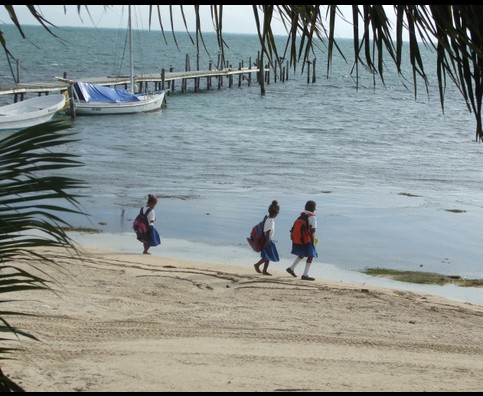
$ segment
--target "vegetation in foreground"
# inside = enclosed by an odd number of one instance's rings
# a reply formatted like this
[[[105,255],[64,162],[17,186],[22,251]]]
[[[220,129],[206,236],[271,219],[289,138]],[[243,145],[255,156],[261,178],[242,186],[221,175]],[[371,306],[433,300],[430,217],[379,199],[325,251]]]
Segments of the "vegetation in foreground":
[[[430,48],[438,55],[434,57],[436,64],[430,70],[436,70],[440,101],[444,112],[448,81],[452,81],[461,93],[469,111],[474,114],[476,122],[476,142],[483,142],[483,25],[481,21],[483,5],[351,5],[351,11],[343,11],[339,5],[252,5],[253,16],[260,43],[260,57],[258,66],[262,69],[267,62],[282,69],[284,61],[295,70],[301,65],[302,70],[311,63],[315,48],[320,47],[327,49],[327,75],[332,70],[334,54],[338,53],[345,59],[350,61],[341,50],[336,37],[336,27],[341,23],[353,25],[353,68],[351,75],[358,87],[361,69],[374,74],[374,86],[377,75],[384,85],[388,62],[394,63],[406,86],[412,86],[416,98],[422,83],[429,95],[430,80],[426,71],[428,61],[422,56],[421,48]],[[157,18],[165,42],[167,32],[172,31],[176,42],[176,31],[173,21],[181,16],[192,43],[199,50],[206,45],[203,36],[202,11],[199,5],[169,5],[169,12],[160,5],[149,5],[149,27],[154,27]],[[38,5],[2,5],[23,38],[27,38],[21,24],[19,7],[27,7],[28,11],[37,22],[55,36],[54,27]],[[220,54],[222,58],[227,47],[223,34],[224,26],[224,5],[203,5],[210,8],[212,23],[217,35]],[[16,81],[14,64],[16,60],[9,48],[4,34],[0,27],[0,47],[4,51],[10,66],[12,77]],[[272,28],[275,20],[285,26],[287,33],[286,44],[277,44],[277,35]],[[195,28],[188,23],[185,10],[192,7],[195,15]],[[80,19],[83,9],[92,20],[88,5],[75,5]],[[261,94],[266,94],[265,79],[260,78]],[[405,77],[406,63],[409,59],[411,77]],[[59,5],[63,10],[67,14],[67,5]],[[106,10],[113,6],[105,5]]]
[[[363,270],[363,273],[372,276],[383,277],[402,282],[426,285],[433,284],[442,286],[450,284],[462,287],[483,287],[483,279],[465,279],[459,276],[451,276],[433,273],[429,273],[413,271],[400,271],[388,269],[376,268]]]
[[[69,270],[54,260],[47,257],[38,252],[41,247],[65,248],[67,254],[77,258],[77,249],[62,227],[69,225],[62,219],[63,215],[84,215],[77,200],[80,196],[73,192],[85,187],[84,182],[56,174],[60,171],[66,171],[82,166],[78,156],[65,153],[60,147],[77,141],[76,133],[67,130],[72,126],[70,122],[63,120],[42,124],[13,133],[8,133],[0,141],[0,302],[2,309],[0,316],[0,392],[23,392],[22,387],[8,378],[7,374],[2,371],[1,365],[4,360],[15,359],[15,355],[21,348],[18,343],[25,339],[39,340],[26,329],[20,329],[7,322],[19,316],[28,316],[24,310],[9,309],[9,302],[17,301],[19,293],[26,291],[54,291],[57,285],[53,274]],[[23,301],[26,307],[31,301]]]

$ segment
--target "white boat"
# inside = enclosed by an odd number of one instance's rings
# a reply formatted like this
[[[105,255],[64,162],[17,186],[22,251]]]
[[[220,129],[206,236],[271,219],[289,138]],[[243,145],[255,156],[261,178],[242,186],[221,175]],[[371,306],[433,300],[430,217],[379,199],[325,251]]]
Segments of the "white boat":
[[[55,115],[57,113],[64,109],[66,99],[63,94],[55,94],[53,95],[41,96],[28,99],[12,104],[0,107],[0,130],[14,130],[27,128],[50,121]]]
[[[76,115],[99,115],[128,114],[157,111],[166,105],[166,93],[162,91],[156,94],[132,94],[129,90],[112,87],[108,87],[92,84],[80,82],[73,83],[73,102],[74,110]]]
[[[161,91],[154,93],[134,93],[134,61],[131,5],[129,5],[129,21],[128,25],[129,33],[130,71],[130,89],[103,86],[81,82],[74,83],[72,91],[73,97],[73,109],[76,115],[97,115],[128,114],[150,112],[156,111],[166,106],[166,91]]]

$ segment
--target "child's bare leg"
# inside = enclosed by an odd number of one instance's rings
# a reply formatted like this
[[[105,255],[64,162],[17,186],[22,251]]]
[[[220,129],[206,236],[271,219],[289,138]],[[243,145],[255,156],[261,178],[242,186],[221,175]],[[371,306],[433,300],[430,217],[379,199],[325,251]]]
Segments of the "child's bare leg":
[[[260,267],[264,262],[266,260],[261,259],[263,260],[261,260],[257,263],[254,266],[255,269],[257,273],[262,273],[261,269],[260,271]]]
[[[271,275],[268,271],[269,263],[271,262],[267,261],[266,260],[264,267],[263,274],[268,276],[272,276]]]

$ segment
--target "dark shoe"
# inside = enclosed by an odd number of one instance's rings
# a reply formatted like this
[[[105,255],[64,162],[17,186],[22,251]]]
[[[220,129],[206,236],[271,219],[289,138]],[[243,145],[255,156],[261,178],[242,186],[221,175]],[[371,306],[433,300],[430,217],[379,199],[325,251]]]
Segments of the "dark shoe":
[[[305,281],[315,281],[315,279],[311,277],[307,276],[302,276],[301,279]]]
[[[297,276],[294,271],[290,268],[287,268],[286,270],[292,277],[296,278]]]

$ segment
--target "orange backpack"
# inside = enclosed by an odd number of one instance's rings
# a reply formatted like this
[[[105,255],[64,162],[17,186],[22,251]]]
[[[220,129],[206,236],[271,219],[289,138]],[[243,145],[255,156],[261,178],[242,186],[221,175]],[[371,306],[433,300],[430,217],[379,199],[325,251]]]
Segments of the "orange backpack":
[[[312,233],[308,218],[314,215],[312,214],[308,214],[304,212],[296,219],[292,228],[290,232],[293,243],[299,245],[306,245],[312,242]]]

